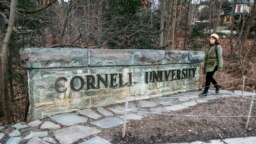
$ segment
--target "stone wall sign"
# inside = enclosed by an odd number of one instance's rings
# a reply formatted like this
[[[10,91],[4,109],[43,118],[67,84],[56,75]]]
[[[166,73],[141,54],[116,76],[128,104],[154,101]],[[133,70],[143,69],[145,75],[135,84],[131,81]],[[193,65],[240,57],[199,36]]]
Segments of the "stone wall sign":
[[[41,118],[58,113],[80,109],[107,105],[117,103],[124,102],[127,96],[136,100],[163,96],[179,92],[194,90],[198,89],[200,69],[200,62],[202,62],[204,57],[204,52],[186,51],[143,50],[133,49],[118,50],[102,49],[63,48],[27,48],[20,51],[21,59],[21,63],[23,67],[27,68],[28,74],[30,109],[30,114],[32,119]]]

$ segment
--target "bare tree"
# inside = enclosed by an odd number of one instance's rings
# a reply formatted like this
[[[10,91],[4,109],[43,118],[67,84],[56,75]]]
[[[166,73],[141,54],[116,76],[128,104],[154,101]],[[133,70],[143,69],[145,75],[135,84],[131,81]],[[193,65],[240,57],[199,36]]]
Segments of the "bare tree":
[[[160,23],[160,47],[163,47],[164,45],[164,31],[165,17],[165,0],[161,0],[160,3],[161,18]]]
[[[192,1],[190,0],[188,0],[186,8],[186,17],[185,15],[186,19],[185,31],[184,44],[184,49],[186,49],[187,45],[187,41],[188,37],[190,37],[189,33],[190,35],[190,18],[191,4]]]
[[[13,29],[14,25],[16,9],[16,5],[17,1],[15,0],[11,0],[10,11],[9,21],[7,31],[4,38],[1,49],[1,64],[2,62],[1,69],[1,94],[4,104],[3,102],[3,107],[5,118],[7,123],[11,123],[11,119],[10,104],[10,100],[8,94],[8,70],[7,72],[8,66],[8,46]]]
[[[237,0],[233,0],[233,2],[231,16],[232,20],[231,18],[231,23],[230,30],[231,28],[230,41],[230,46],[231,50],[230,48],[231,52],[230,50],[232,56],[233,53],[233,49],[234,49],[233,43],[234,31],[233,33],[234,27],[234,21],[235,23],[234,15],[236,6]]]
[[[9,19],[8,24],[7,31],[6,31],[4,39],[1,45],[0,62],[0,88],[0,99],[1,105],[0,103],[1,108],[0,109],[3,110],[4,115],[7,123],[11,123],[11,114],[10,105],[11,101],[9,96],[8,87],[9,82],[8,81],[8,67],[9,49],[9,45],[11,36],[13,31],[15,18],[17,12],[29,14],[36,13],[43,10],[47,8],[57,1],[58,0],[47,0],[41,1],[43,5],[38,7],[34,9],[22,9],[18,8],[17,10],[17,0],[11,0],[10,6],[7,2],[7,1],[0,2],[0,3],[4,5],[5,9],[9,9],[10,11]],[[0,111],[0,115],[2,112],[3,111]]]
[[[217,8],[215,12],[216,14],[216,18],[215,19],[213,31],[216,33],[217,31],[217,29],[220,24],[220,17],[222,10],[223,0],[218,1],[220,2],[217,1],[216,4],[218,2],[219,4],[218,10]]]
[[[171,30],[171,34],[170,41],[171,49],[175,49],[175,35],[176,25],[176,21],[177,7],[177,0],[174,0],[173,2],[173,6],[172,10],[173,8],[172,17],[172,21]]]

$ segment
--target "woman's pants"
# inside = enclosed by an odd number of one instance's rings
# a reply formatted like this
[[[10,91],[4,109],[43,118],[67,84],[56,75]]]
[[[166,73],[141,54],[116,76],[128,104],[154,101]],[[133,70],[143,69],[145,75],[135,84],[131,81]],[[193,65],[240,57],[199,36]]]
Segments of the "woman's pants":
[[[210,86],[211,81],[212,82],[216,88],[217,84],[218,85],[214,78],[213,77],[214,73],[217,71],[217,67],[216,66],[212,72],[207,72],[206,75],[206,80],[205,84],[204,93],[207,93]]]

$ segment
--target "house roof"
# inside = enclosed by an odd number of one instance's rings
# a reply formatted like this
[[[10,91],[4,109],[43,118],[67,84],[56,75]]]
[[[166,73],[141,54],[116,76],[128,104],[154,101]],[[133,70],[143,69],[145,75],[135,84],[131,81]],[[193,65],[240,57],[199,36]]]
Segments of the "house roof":
[[[248,13],[234,13],[234,16],[243,15],[248,15]],[[223,14],[220,16],[226,16],[230,15],[231,17],[231,12],[229,13]]]
[[[237,0],[237,4],[250,4],[250,0]]]

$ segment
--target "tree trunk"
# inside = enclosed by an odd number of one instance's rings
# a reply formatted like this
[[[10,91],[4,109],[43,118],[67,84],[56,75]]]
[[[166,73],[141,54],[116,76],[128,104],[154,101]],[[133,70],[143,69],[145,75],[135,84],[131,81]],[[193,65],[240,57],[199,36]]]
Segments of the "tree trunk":
[[[170,39],[171,31],[172,26],[171,28],[172,22],[173,6],[174,1],[172,0],[170,1],[166,1],[165,4],[167,7],[165,7],[165,13],[166,11],[165,18],[165,28],[164,39],[164,43],[169,45],[169,44]],[[170,46],[167,47],[170,48]]]
[[[2,46],[2,64],[1,75],[2,79],[1,83],[2,89],[1,87],[2,92],[1,93],[3,96],[3,102],[4,100],[3,106],[5,118],[7,123],[11,123],[11,118],[10,103],[10,99],[8,95],[8,58],[8,46],[11,36],[13,29],[15,19],[16,11],[16,5],[17,1],[15,0],[11,0],[10,13],[8,26],[7,30]]]
[[[209,33],[212,33],[213,27],[213,10],[214,12],[213,8],[214,9],[213,5],[213,1],[210,1],[210,18],[209,23],[210,21],[209,28]]]
[[[184,51],[186,49],[187,45],[188,36],[189,38],[190,36],[189,37],[190,31],[190,27],[189,29],[190,25],[190,14],[191,0],[188,1],[186,16],[186,23],[185,30],[184,45]]]
[[[173,5],[172,21],[171,32],[171,37],[170,40],[171,38],[170,46],[171,44],[171,49],[175,49],[175,34],[176,24],[176,20],[177,6],[177,0],[174,0]]]
[[[217,29],[220,24],[220,17],[222,10],[223,0],[220,0],[220,2],[219,9],[215,11],[217,11],[217,20],[215,22],[214,27],[214,31],[216,34],[217,30]]]
[[[233,48],[234,50],[233,45],[233,36],[234,22],[234,15],[236,6],[237,0],[233,0],[232,11],[231,16],[232,20],[231,18],[231,23],[230,30],[231,28],[230,40],[231,56],[233,53]]]
[[[161,13],[161,17],[160,26],[160,32],[161,30],[160,35],[160,47],[163,47],[164,45],[164,30],[165,16],[165,0],[161,0],[160,2],[161,10],[160,9]]]
[[[10,94],[11,100],[12,102],[14,100],[14,96],[13,81],[13,69],[12,64],[13,66],[13,62],[12,59],[13,61],[13,56],[11,52],[10,51],[8,59],[9,67],[8,66],[9,77],[8,78],[10,86],[9,85],[10,90]]]
[[[242,43],[244,44],[250,33],[250,29],[254,26],[256,25],[256,14],[255,16],[256,10],[256,3],[254,3],[251,9],[250,14],[248,18],[248,20],[245,26],[244,34],[243,32],[242,35]],[[245,17],[244,20],[245,22]]]
[[[0,118],[3,117],[4,117],[4,110],[3,101],[4,103],[3,98],[4,100],[3,96],[2,91],[3,93],[3,88],[1,84],[0,86]],[[0,53],[0,73],[1,71],[0,76],[0,83],[2,83],[2,53]],[[2,47],[1,45],[3,44],[0,45]]]

